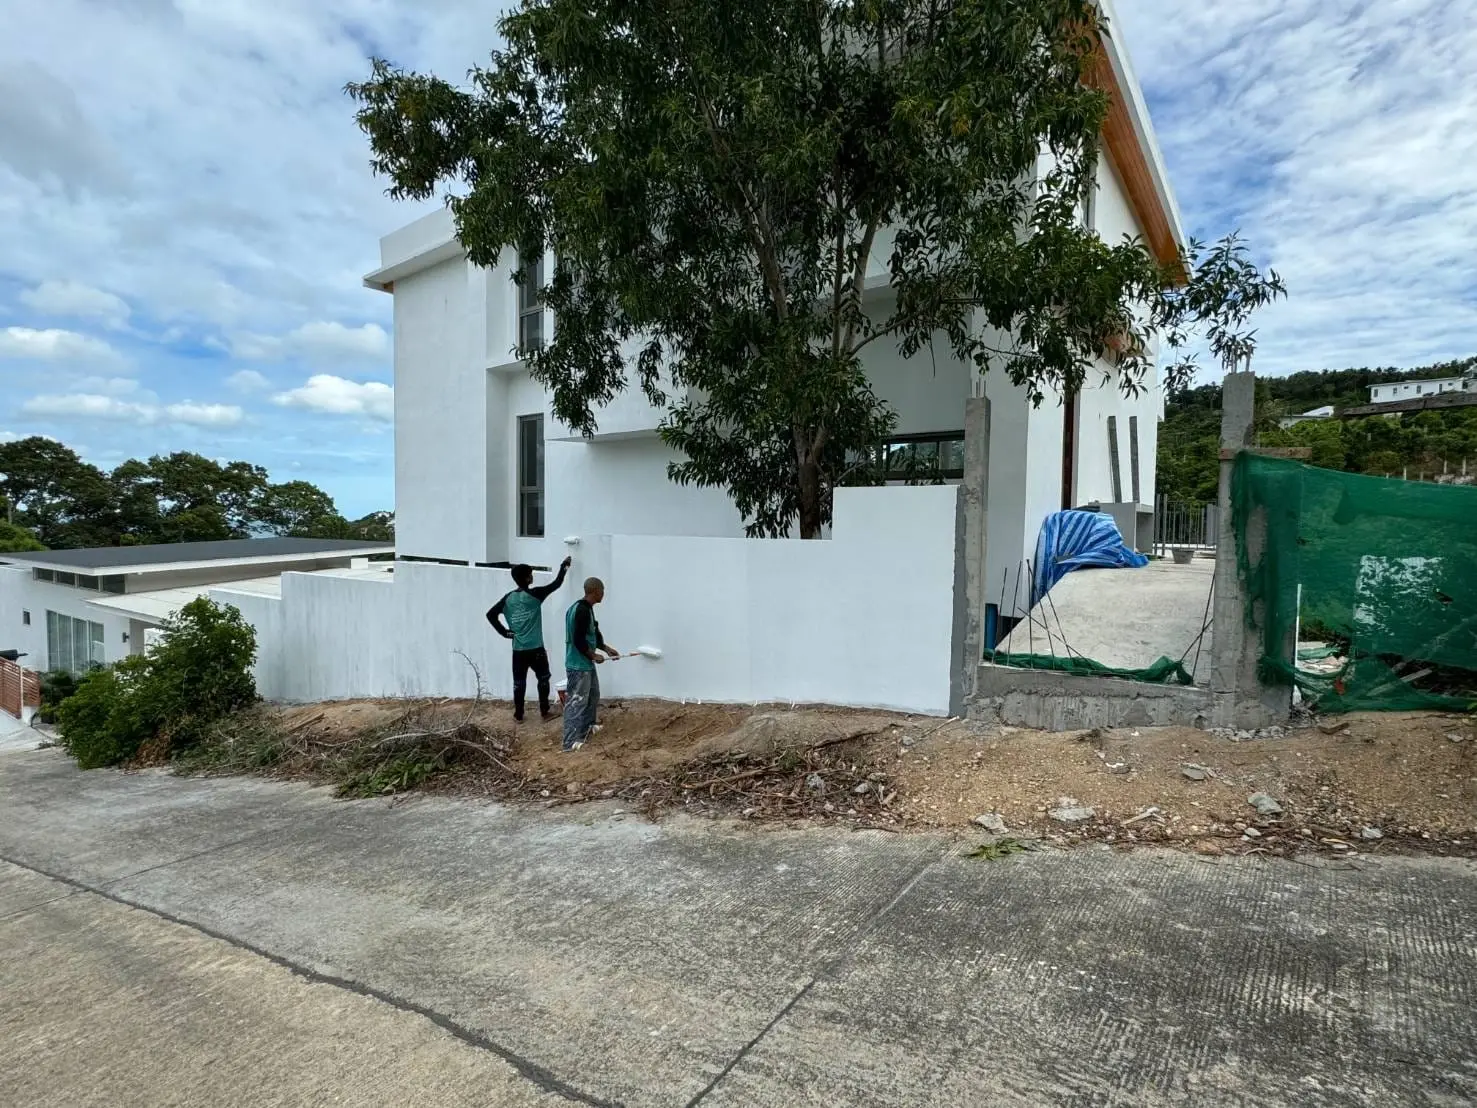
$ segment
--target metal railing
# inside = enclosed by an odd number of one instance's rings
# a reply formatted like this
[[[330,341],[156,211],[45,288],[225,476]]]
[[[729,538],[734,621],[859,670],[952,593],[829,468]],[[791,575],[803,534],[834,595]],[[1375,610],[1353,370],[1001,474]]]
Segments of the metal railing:
[[[1154,552],[1163,557],[1172,548],[1183,547],[1212,551],[1217,546],[1219,517],[1216,504],[1196,504],[1173,500],[1162,495],[1156,498],[1154,533]]]

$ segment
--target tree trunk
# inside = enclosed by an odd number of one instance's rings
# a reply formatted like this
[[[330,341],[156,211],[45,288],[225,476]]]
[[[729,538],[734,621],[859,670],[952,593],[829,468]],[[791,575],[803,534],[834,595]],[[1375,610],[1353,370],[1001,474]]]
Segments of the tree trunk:
[[[821,539],[822,515],[822,496],[820,466],[812,461],[801,459],[798,468],[798,509],[800,528],[800,538],[805,539]]]

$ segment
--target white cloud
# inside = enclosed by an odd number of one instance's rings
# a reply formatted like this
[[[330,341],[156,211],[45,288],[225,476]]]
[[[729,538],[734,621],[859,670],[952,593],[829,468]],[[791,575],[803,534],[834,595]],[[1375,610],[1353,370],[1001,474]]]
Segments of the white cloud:
[[[244,414],[239,407],[219,404],[201,404],[189,401],[161,405],[151,402],[125,399],[94,393],[71,393],[67,394],[45,394],[33,397],[23,403],[20,410],[26,415],[66,419],[114,421],[147,425],[166,424],[212,427],[231,426],[241,422]]]
[[[390,385],[378,382],[355,382],[335,375],[321,374],[310,377],[304,386],[278,394],[272,400],[280,406],[332,414],[359,416],[373,420],[388,421],[393,420],[394,390]]]
[[[270,382],[266,377],[257,371],[249,369],[245,369],[232,374],[227,380],[227,385],[235,391],[243,393],[251,393],[264,391],[270,387]]]
[[[1257,316],[1259,354],[1252,367],[1262,374],[1351,366],[1418,365],[1477,352],[1477,214],[1471,166],[1477,165],[1477,85],[1451,79],[1477,52],[1477,26],[1461,6],[1438,0],[1332,5],[1323,0],[1248,0],[1234,4],[1186,4],[1179,0],[1119,0],[1121,30],[1143,83],[1189,233],[1208,239],[1240,227],[1262,263],[1276,267],[1289,285],[1289,298]]]
[[[140,382],[134,378],[116,377],[94,377],[85,378],[78,382],[76,387],[78,392],[101,394],[111,396],[139,395],[142,391]]]
[[[244,412],[239,406],[210,403],[203,404],[186,401],[163,406],[160,413],[164,421],[190,425],[216,427],[232,426],[242,421]]]
[[[59,363],[86,364],[120,363],[124,360],[121,354],[105,341],[73,331],[60,329],[36,329],[20,326],[10,326],[0,331],[0,357]]]
[[[34,288],[23,291],[20,296],[21,303],[43,314],[97,320],[112,328],[119,328],[126,324],[131,313],[127,303],[114,294],[73,281],[45,281]]]
[[[249,333],[233,337],[229,349],[235,357],[250,360],[280,360],[299,358],[312,362],[356,362],[384,360],[390,351],[388,333],[376,323],[368,323],[356,328],[347,327],[338,322],[318,321],[305,324],[281,337]]]

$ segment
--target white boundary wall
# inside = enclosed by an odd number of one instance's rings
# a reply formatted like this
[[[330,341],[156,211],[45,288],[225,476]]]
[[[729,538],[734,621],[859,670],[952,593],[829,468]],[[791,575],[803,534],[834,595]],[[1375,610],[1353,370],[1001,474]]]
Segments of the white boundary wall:
[[[597,612],[606,639],[624,652],[646,644],[662,649],[662,659],[626,658],[600,667],[604,695],[732,702],[813,702],[945,714],[949,704],[957,487],[838,489],[832,539],[815,541],[612,535],[582,538],[568,582],[544,604],[545,638],[557,680],[562,678],[563,615],[587,575],[604,578],[608,596]],[[237,606],[258,631],[257,687],[267,699],[296,702],[368,697],[470,696],[475,678],[457,650],[477,663],[490,696],[511,696],[509,646],[485,622],[485,611],[512,586],[507,571],[401,561],[390,583],[305,574],[283,574],[281,599],[212,589],[215,600]],[[555,541],[548,560],[566,549]]]

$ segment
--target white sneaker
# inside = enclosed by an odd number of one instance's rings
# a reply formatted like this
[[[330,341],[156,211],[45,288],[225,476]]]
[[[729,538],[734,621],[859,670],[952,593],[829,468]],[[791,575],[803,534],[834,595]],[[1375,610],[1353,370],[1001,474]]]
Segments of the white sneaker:
[[[563,748],[563,752],[567,753],[580,750],[585,744],[585,740],[580,740],[571,744],[570,746]]]

